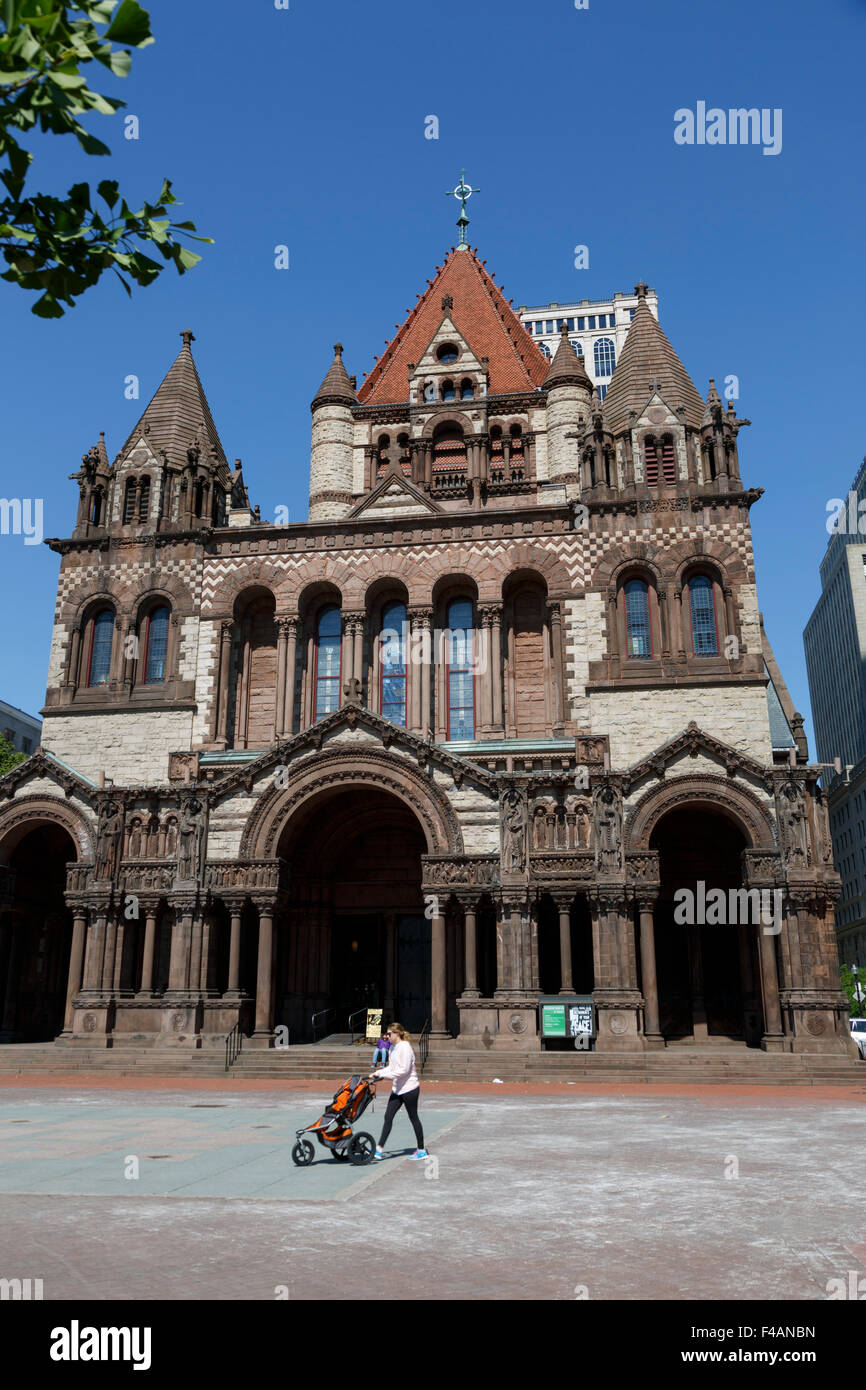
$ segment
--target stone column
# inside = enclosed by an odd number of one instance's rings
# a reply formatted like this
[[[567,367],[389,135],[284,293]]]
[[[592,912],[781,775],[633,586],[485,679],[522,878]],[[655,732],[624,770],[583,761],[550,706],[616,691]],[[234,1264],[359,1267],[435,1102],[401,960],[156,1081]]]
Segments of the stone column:
[[[227,993],[235,995],[239,992],[239,975],[241,931],[243,900],[239,898],[232,898],[227,900],[227,904],[230,914],[230,933]]]
[[[418,634],[420,629],[418,616],[415,609],[407,609],[407,624],[408,630],[405,651],[407,728],[412,732],[420,732],[421,724],[421,666],[415,659],[419,651]]]
[[[478,636],[481,643],[480,654],[483,659],[483,669],[480,681],[480,724],[482,732],[489,732],[492,722],[492,673],[490,657],[491,645],[491,630],[492,622],[489,608],[485,605],[478,605],[478,617],[480,629]]]
[[[449,643],[445,635],[445,630],[439,633],[438,649],[435,654],[436,665],[435,670],[436,699],[435,720],[437,741],[445,741],[448,736],[448,652]]]
[[[353,616],[344,610],[341,615],[342,624],[340,678],[340,686],[338,704],[342,705],[344,701],[343,688],[354,674],[353,667],[354,646],[353,637]],[[313,711],[315,717],[315,693],[313,699]]]
[[[80,682],[79,664],[80,656],[81,632],[80,627],[76,625],[72,633],[68,662],[67,677],[65,684],[67,690],[71,692],[77,687]]]
[[[607,605],[608,652],[609,659],[620,658],[618,622],[618,608],[616,590],[608,592]]]
[[[723,591],[724,597],[726,636],[736,636],[737,629],[736,624],[736,614],[732,587],[726,584]],[[722,646],[724,654],[724,640]]]
[[[83,960],[87,918],[87,909],[77,905],[73,910],[73,932],[68,977],[65,1012],[62,1035],[68,1036],[72,1033],[74,1018],[73,1001],[81,986]]]
[[[557,906],[559,914],[560,955],[561,971],[561,994],[574,994],[573,977],[571,939],[571,909],[574,893],[552,893]]]
[[[203,912],[199,907],[193,918],[190,946],[189,981],[189,987],[191,991],[198,991],[200,987],[201,972],[204,955],[203,945],[204,927]]]
[[[175,919],[172,925],[169,970],[168,993],[183,993],[188,989],[193,915],[195,907],[195,900],[191,898],[175,903]]]
[[[431,1037],[443,1038],[449,1036],[446,1029],[446,1011],[447,1007],[446,986],[446,956],[445,917],[438,911],[432,920],[431,963]]]
[[[432,737],[431,681],[432,639],[432,622],[433,618],[432,607],[415,610],[420,633],[420,659],[417,669],[420,686],[420,732],[426,737],[429,733]]]
[[[496,604],[490,606],[491,620],[490,639],[491,645],[489,655],[493,699],[492,710],[492,722],[495,733],[504,734],[501,643],[502,605]]]
[[[667,591],[665,587],[660,585],[657,590],[661,647],[661,657],[669,658],[671,654],[671,648],[667,596]]]
[[[105,937],[105,946],[101,984],[102,990],[110,992],[115,986],[114,977],[118,924],[117,919],[117,910],[113,908],[108,914]]]
[[[151,993],[152,989],[157,917],[157,902],[147,902],[145,906],[145,930],[142,965],[141,988],[141,993]]]
[[[87,933],[86,942],[83,989],[97,991],[101,989],[103,963],[105,950],[106,910],[104,906],[91,910],[91,917]]]
[[[664,1046],[664,1041],[660,1032],[653,916],[654,897],[643,897],[638,900],[640,919],[640,943],[643,993],[645,1001],[645,1022],[644,1033],[647,1044],[655,1047]]]
[[[476,998],[480,997],[477,981],[477,900],[473,898],[464,901],[465,969],[465,980],[462,998]]]
[[[271,997],[273,981],[274,936],[273,927],[274,902],[261,902],[259,906],[259,929],[255,1020],[254,1035],[260,1039],[260,1045],[269,1046],[271,1037]]]
[[[287,631],[285,624],[286,620],[282,618],[277,618],[276,623],[277,633],[276,680],[275,725],[275,736],[279,737],[283,730],[285,721],[286,671]]]
[[[765,1031],[761,1046],[768,1051],[776,1051],[783,1050],[784,1044],[775,948],[773,935],[764,931],[763,926],[759,925],[758,929]]]
[[[683,592],[681,586],[676,586],[673,591],[673,602],[670,608],[670,636],[671,656],[676,659],[682,656],[684,652],[684,637],[682,600]]]
[[[365,614],[359,613],[354,616],[353,629],[353,675],[359,682],[361,697],[363,701],[364,672],[363,665],[363,653],[365,622]]]
[[[286,640],[284,697],[282,726],[278,726],[278,733],[284,737],[290,737],[294,729],[298,620],[297,616],[281,619],[281,626],[285,631]]]

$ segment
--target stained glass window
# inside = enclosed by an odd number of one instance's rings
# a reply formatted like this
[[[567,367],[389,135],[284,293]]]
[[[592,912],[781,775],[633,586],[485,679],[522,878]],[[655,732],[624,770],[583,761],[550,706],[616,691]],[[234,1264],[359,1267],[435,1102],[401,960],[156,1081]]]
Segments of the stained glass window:
[[[315,718],[317,720],[339,708],[341,660],[341,611],[335,604],[323,609],[318,617],[316,639]]]
[[[650,658],[652,654],[650,623],[648,586],[645,581],[638,579],[631,579],[624,585],[627,650],[629,659],[643,659]]]
[[[405,648],[406,614],[405,605],[399,602],[390,602],[383,609],[380,655],[380,707],[382,716],[403,727],[406,727],[406,671]]]

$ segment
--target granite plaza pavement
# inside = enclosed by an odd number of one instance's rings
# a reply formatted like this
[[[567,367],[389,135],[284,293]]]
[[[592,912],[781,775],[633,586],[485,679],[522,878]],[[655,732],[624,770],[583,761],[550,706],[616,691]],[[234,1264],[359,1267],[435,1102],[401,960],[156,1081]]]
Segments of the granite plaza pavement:
[[[793,1087],[521,1085],[424,1084],[421,1107],[431,1162],[405,1162],[415,1143],[403,1111],[398,1115],[383,1162],[360,1167],[337,1163],[318,1146],[313,1166],[297,1170],[289,1159],[296,1129],[314,1120],[335,1088],[331,1082],[278,1086],[114,1080],[110,1085],[46,1078],[43,1084],[0,1084],[0,1278],[42,1278],[45,1299],[380,1299],[398,1269],[402,1299],[649,1299],[827,1300],[827,1280],[866,1273],[866,1181],[861,1160],[866,1087]],[[378,1138],[387,1092],[358,1126]]]

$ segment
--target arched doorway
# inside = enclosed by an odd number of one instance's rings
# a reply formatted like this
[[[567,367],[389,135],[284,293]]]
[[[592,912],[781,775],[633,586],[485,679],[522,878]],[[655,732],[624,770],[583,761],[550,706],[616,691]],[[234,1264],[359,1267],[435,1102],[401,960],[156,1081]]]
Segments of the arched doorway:
[[[72,919],[64,900],[67,864],[78,858],[73,837],[61,826],[48,821],[31,822],[11,845],[8,839],[0,854],[8,878],[10,907],[0,914],[0,1042],[35,1042],[55,1039],[63,1027],[72,938]]]
[[[661,887],[654,914],[654,935],[661,1034],[668,1040],[720,1041],[728,1038],[759,1046],[764,1027],[760,1000],[758,950],[759,922],[753,922],[734,893],[742,887],[741,853],[747,842],[739,827],[725,815],[700,806],[674,810],[663,816],[652,832],[649,846],[659,852]],[[681,890],[686,890],[694,896],[687,900]]]
[[[410,808],[395,795],[375,787],[331,788],[310,799],[285,827],[276,852],[289,864],[290,902],[286,920],[277,926],[275,1025],[286,1023],[293,1041],[313,1038],[313,1015],[322,1014],[314,1033],[346,1033],[350,1017],[367,1007],[380,1007],[415,1033],[430,1016],[431,982],[431,928],[421,889],[421,856],[428,851],[424,831]]]

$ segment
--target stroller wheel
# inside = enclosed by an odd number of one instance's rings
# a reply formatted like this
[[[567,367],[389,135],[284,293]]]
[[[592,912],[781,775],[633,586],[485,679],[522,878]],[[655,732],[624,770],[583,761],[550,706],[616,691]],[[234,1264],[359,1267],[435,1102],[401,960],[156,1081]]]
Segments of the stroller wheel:
[[[300,1140],[293,1147],[291,1155],[292,1159],[296,1166],[308,1166],[313,1162],[314,1154],[314,1147],[312,1143],[307,1140]]]
[[[375,1141],[372,1135],[366,1132],[362,1132],[355,1135],[350,1142],[349,1149],[352,1163],[356,1165],[365,1164],[371,1160],[375,1151]]]
[[[341,1149],[334,1147],[332,1150],[332,1155],[335,1160],[342,1161],[349,1160],[350,1155],[348,1147]]]

